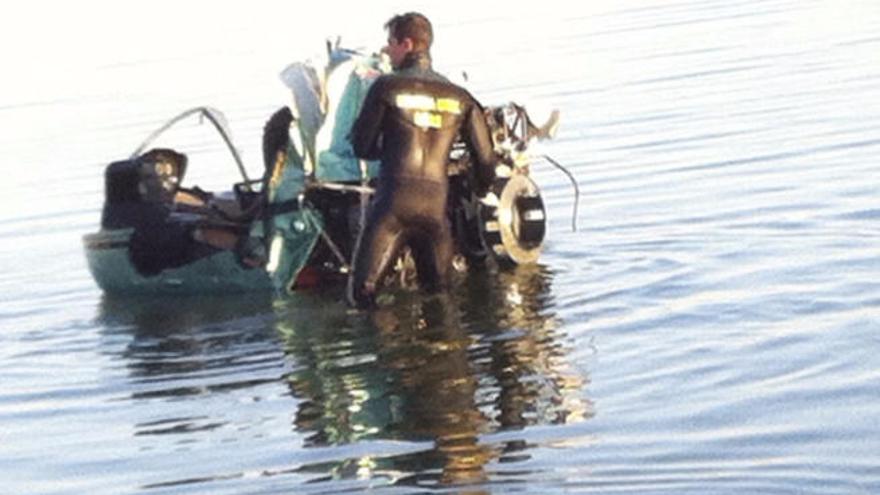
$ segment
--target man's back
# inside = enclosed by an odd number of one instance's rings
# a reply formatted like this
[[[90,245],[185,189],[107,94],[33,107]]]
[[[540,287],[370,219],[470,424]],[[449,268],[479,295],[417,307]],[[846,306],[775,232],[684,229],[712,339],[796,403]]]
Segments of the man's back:
[[[452,83],[430,69],[430,61],[425,54],[414,54],[403,69],[395,74],[380,77],[370,89],[359,117],[353,128],[352,137],[355,153],[362,158],[381,159],[380,181],[394,183],[404,180],[427,180],[445,184],[447,180],[447,164],[450,150],[457,136],[461,134],[475,156],[480,178],[490,180],[494,170],[494,156],[490,138],[481,107],[467,91]]]

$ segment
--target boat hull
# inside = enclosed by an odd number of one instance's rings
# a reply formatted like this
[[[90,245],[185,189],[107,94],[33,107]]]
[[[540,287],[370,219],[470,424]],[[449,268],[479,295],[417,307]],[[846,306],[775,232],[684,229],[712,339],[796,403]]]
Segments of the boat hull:
[[[166,269],[155,275],[145,276],[137,271],[130,260],[129,242],[134,229],[101,230],[83,237],[83,241],[89,268],[94,278],[104,292],[123,294],[158,293],[202,294],[207,293],[235,293],[274,290],[273,282],[268,272],[261,268],[248,268],[239,263],[232,251],[221,251],[180,267]]]

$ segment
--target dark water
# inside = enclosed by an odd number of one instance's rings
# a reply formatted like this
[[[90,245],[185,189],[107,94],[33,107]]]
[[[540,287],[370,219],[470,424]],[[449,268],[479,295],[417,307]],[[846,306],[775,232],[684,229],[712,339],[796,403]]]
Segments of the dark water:
[[[740,1],[689,0],[510,6],[371,4],[340,21],[337,6],[317,6],[310,24],[295,30],[299,6],[272,3],[270,15],[242,7],[162,3],[124,7],[92,1],[47,15],[39,3],[2,22],[10,67],[0,97],[0,157],[5,178],[0,184],[0,292],[0,492],[13,494],[226,493],[769,493],[868,494],[880,492],[880,211],[880,5],[872,1]],[[541,148],[575,173],[583,193],[577,233],[570,232],[571,190],[563,175],[541,164],[533,170],[548,205],[550,233],[540,266],[472,275],[445,298],[399,293],[393,304],[372,314],[348,312],[333,291],[276,299],[264,295],[200,298],[113,298],[101,294],[87,272],[79,238],[98,226],[104,164],[130,153],[150,131],[189,105],[208,104],[224,109],[253,176],[259,173],[259,136],[264,119],[288,98],[276,75],[287,63],[320,49],[322,36],[342,31],[356,44],[375,46],[382,42],[381,24],[391,13],[419,8],[436,21],[436,64],[450,75],[467,71],[471,90],[487,104],[516,99],[534,109],[561,108],[564,121],[557,140]],[[204,125],[181,129],[168,143],[191,151],[192,183],[214,188],[236,179],[234,165]]]

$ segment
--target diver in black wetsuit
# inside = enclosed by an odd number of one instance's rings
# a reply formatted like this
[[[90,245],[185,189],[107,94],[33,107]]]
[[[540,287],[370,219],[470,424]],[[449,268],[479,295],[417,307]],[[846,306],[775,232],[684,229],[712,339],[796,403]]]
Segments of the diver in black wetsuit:
[[[469,147],[474,160],[477,191],[486,192],[493,179],[496,158],[482,108],[469,93],[432,70],[429,50],[432,39],[432,29],[429,20],[420,14],[410,13],[393,17],[385,26],[388,31],[388,43],[384,50],[395,69],[395,73],[380,77],[369,90],[360,114],[352,130],[351,138],[356,155],[365,159],[381,159],[377,190],[363,237],[355,257],[352,302],[361,307],[371,305],[379,284],[403,246],[409,245],[413,253],[421,286],[430,291],[438,291],[447,285],[448,271],[453,253],[453,242],[446,212],[448,181],[448,156],[454,141],[459,134]]]

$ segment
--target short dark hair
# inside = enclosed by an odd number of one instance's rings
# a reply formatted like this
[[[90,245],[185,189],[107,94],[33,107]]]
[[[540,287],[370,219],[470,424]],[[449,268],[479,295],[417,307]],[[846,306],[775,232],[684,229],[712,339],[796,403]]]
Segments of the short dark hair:
[[[414,51],[429,51],[433,40],[433,32],[431,23],[424,15],[414,12],[410,12],[404,14],[396,15],[387,21],[384,27],[390,32],[388,33],[399,42],[406,38],[410,38],[413,41]]]

